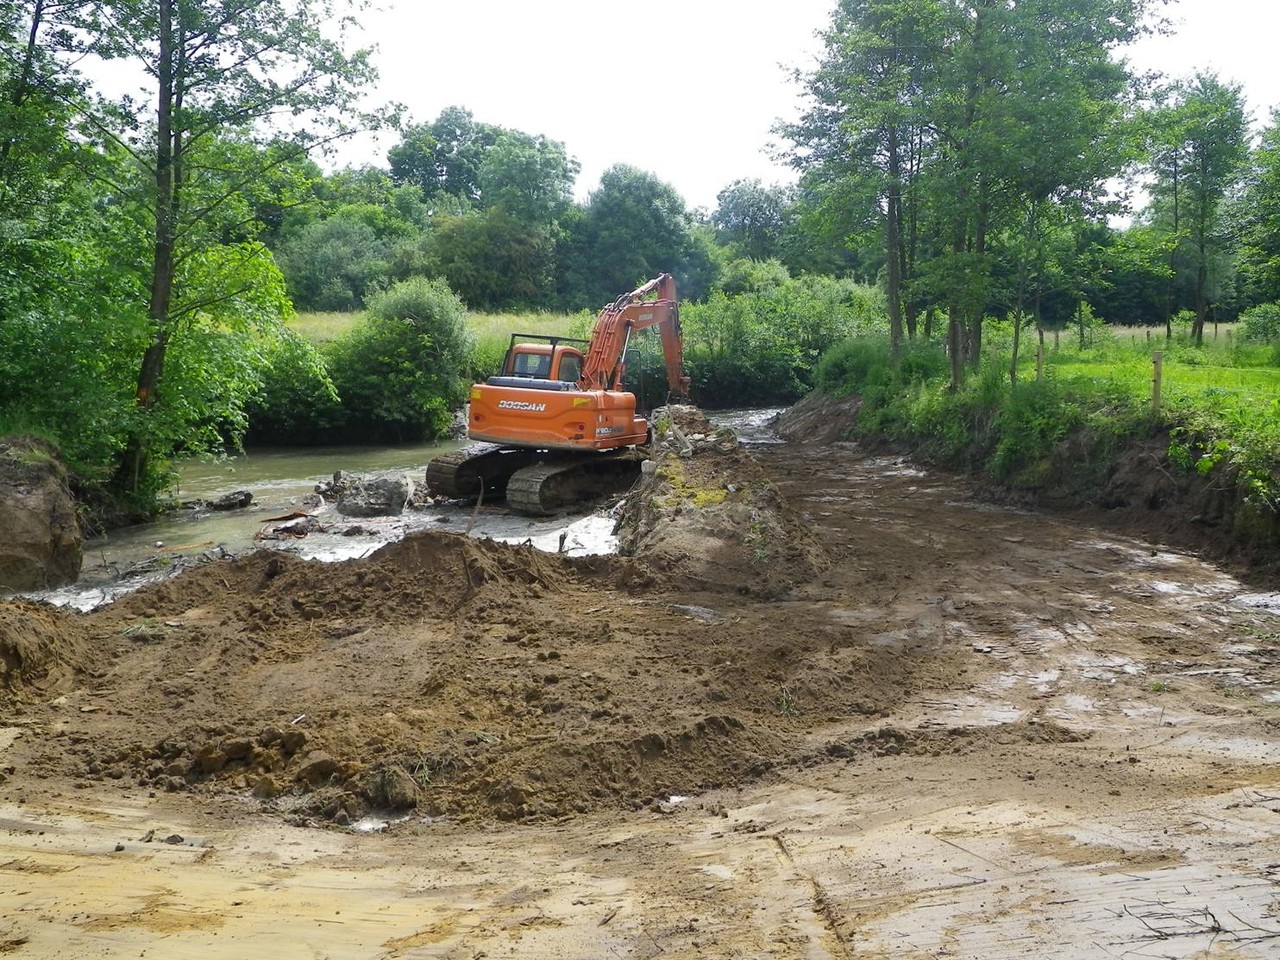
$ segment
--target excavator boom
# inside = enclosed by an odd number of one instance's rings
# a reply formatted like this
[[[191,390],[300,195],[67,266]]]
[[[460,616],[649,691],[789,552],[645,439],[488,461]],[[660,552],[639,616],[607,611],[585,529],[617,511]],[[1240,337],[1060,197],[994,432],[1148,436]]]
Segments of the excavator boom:
[[[582,383],[583,389],[620,390],[625,364],[625,357],[632,331],[658,326],[661,338],[669,388],[674,395],[688,397],[690,382],[683,369],[683,345],[678,313],[678,303],[674,279],[669,274],[663,274],[634,290],[619,297],[599,314],[593,329],[589,350],[584,358]],[[645,299],[656,292],[656,299]]]

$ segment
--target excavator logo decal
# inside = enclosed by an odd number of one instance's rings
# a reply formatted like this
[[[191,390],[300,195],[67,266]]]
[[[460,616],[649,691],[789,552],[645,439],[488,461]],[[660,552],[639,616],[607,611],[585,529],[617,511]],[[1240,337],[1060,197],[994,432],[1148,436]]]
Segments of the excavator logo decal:
[[[532,412],[544,412],[548,406],[544,403],[535,403],[523,401],[503,400],[498,403],[499,409],[504,409],[525,411]]]

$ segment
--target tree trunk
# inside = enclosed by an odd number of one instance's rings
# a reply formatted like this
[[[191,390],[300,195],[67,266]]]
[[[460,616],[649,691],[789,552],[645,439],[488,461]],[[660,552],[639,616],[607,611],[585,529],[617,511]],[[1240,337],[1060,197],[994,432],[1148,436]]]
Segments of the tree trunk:
[[[964,365],[962,353],[962,333],[963,321],[957,307],[953,305],[948,309],[948,350],[951,376],[950,389],[953,392],[959,389],[963,382],[964,376]]]
[[[173,16],[176,0],[159,0],[157,131],[154,208],[153,265],[148,307],[152,339],[142,357],[136,389],[136,403],[142,415],[129,436],[116,477],[117,487],[136,493],[147,468],[150,450],[146,417],[154,403],[161,380],[170,332],[170,312],[176,261],[175,245],[178,196],[176,167],[181,157],[181,144],[173,129],[174,113],[179,78],[175,76],[176,50]]]
[[[1204,236],[1205,226],[1202,221],[1198,245],[1198,257],[1195,296],[1195,317],[1193,325],[1193,341],[1198,346],[1202,346],[1205,321],[1207,313],[1207,257],[1206,244]]]
[[[19,73],[8,98],[13,108],[20,108],[30,92],[36,52],[38,48],[39,33],[43,20],[45,0],[36,0],[32,14],[30,27]],[[15,141],[13,135],[8,135],[0,145],[0,169],[7,165],[7,161]]]
[[[900,163],[897,128],[891,126],[887,136],[888,183],[886,203],[886,259],[888,275],[887,280],[887,301],[889,318],[891,354],[895,361],[900,358],[903,332],[902,313],[901,240],[901,212]]]
[[[1173,289],[1176,278],[1176,263],[1177,239],[1179,231],[1179,178],[1178,159],[1176,152],[1173,157],[1173,188],[1172,192],[1173,208],[1173,229],[1175,241],[1170,249],[1169,260],[1169,276],[1166,287],[1166,340],[1171,341],[1173,333],[1172,323],[1173,307]]]

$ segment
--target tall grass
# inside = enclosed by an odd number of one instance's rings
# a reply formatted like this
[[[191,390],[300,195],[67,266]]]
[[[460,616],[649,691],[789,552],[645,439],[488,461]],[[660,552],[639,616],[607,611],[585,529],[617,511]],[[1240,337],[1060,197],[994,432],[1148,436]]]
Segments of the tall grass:
[[[287,322],[287,326],[305,340],[316,346],[338,339],[350,331],[364,314],[360,312],[300,312]]]

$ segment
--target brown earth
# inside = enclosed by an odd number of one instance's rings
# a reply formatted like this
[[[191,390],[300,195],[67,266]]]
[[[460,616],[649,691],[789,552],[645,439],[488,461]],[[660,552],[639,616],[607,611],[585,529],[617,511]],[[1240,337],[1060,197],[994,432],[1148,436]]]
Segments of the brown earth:
[[[576,560],[451,536],[419,534],[362,560],[323,565],[268,553],[205,565],[84,616],[14,602],[0,605],[7,685],[0,698],[0,901],[0,952],[20,956],[329,957],[1100,957],[1122,955],[1268,957],[1280,938],[1280,624],[1268,603],[1213,566],[1153,543],[1114,536],[1085,521],[988,505],[967,482],[827,439],[745,451],[688,422],[697,450],[673,443],[628,508],[624,538],[632,557]],[[360,835],[336,825],[392,808],[412,816],[383,835]]]
[[[0,591],[17,591],[57,587],[76,581],[82,565],[82,542],[76,507],[69,488],[69,475],[57,449],[48,441],[32,436],[0,437]]]

